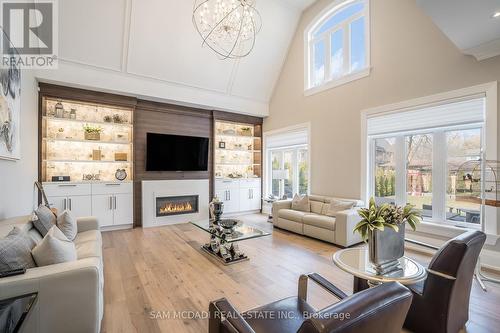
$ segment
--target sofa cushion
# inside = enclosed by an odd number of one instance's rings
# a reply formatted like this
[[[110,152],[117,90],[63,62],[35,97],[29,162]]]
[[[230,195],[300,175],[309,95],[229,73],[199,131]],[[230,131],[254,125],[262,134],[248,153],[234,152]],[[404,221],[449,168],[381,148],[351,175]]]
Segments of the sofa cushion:
[[[352,201],[343,201],[335,199],[331,199],[330,203],[329,204],[325,204],[323,208],[322,214],[328,216],[335,217],[337,212],[352,209],[356,203]]]
[[[19,227],[14,227],[5,238],[0,239],[0,271],[4,271],[16,269],[23,267],[27,269],[37,267],[31,255],[31,251],[36,244],[27,233],[22,231]]]
[[[83,242],[75,243],[76,250],[78,259],[83,259],[91,257],[94,257],[101,258],[102,254],[102,243],[98,240],[93,240],[91,241],[87,241]]]
[[[334,231],[335,229],[335,218],[323,215],[315,214],[305,214],[302,220],[304,224],[315,226],[321,228],[330,230]]]
[[[278,216],[281,218],[297,222],[302,222],[303,216],[307,214],[304,212],[291,209],[281,209],[280,211],[279,209]]]
[[[77,225],[76,220],[71,213],[67,210],[64,210],[57,218],[57,226],[70,241],[74,240],[77,234]]]
[[[33,225],[38,231],[43,238],[47,234],[50,229],[56,224],[56,218],[53,212],[47,207],[43,205],[40,205],[33,216],[32,221]]]
[[[293,199],[292,202],[292,209],[300,211],[309,212],[311,211],[311,208],[310,204],[309,197],[308,195],[300,196],[297,194],[295,194]]]
[[[77,259],[77,252],[74,243],[67,239],[67,238],[57,226],[53,226],[47,233],[43,239],[32,251],[33,258],[38,266],[46,266],[60,263],[73,261]]]
[[[77,235],[74,241],[76,245],[77,244],[82,243],[88,241],[93,241],[97,240],[102,243],[102,237],[100,231],[94,230],[87,230],[89,231],[79,232]]]
[[[311,200],[310,203],[311,207],[311,211],[312,213],[321,214],[323,209],[324,203],[319,201],[315,201]]]

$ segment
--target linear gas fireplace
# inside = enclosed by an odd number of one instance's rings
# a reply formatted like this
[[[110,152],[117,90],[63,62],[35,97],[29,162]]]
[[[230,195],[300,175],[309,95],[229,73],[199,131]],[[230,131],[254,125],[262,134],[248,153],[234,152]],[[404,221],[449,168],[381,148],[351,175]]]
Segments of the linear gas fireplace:
[[[186,196],[176,196],[156,197],[156,217],[159,217],[185,214],[198,213],[199,209],[199,195],[188,195]]]

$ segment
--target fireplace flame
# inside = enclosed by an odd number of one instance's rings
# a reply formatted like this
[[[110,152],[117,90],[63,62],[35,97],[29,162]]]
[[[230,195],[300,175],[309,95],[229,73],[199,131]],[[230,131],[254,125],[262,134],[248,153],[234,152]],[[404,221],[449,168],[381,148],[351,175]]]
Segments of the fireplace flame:
[[[160,207],[160,213],[163,214],[178,213],[182,212],[191,211],[193,210],[191,203],[187,202],[183,203],[167,203]]]

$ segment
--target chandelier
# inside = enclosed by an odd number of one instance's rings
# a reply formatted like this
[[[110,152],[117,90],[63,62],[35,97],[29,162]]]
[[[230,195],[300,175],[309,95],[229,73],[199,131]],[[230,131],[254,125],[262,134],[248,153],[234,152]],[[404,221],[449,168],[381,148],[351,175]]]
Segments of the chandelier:
[[[255,0],[195,0],[192,19],[194,25],[203,41],[201,45],[206,45],[215,52],[223,59],[233,58],[241,58],[247,56],[252,50],[255,44],[256,34],[261,30],[261,18],[259,13],[255,7]]]

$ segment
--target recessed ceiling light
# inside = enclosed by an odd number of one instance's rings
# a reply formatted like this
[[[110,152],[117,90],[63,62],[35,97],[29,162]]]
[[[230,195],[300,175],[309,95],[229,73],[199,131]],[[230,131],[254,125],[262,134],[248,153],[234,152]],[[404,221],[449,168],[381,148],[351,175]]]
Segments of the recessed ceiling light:
[[[492,18],[500,18],[500,11],[496,12],[492,15]]]

